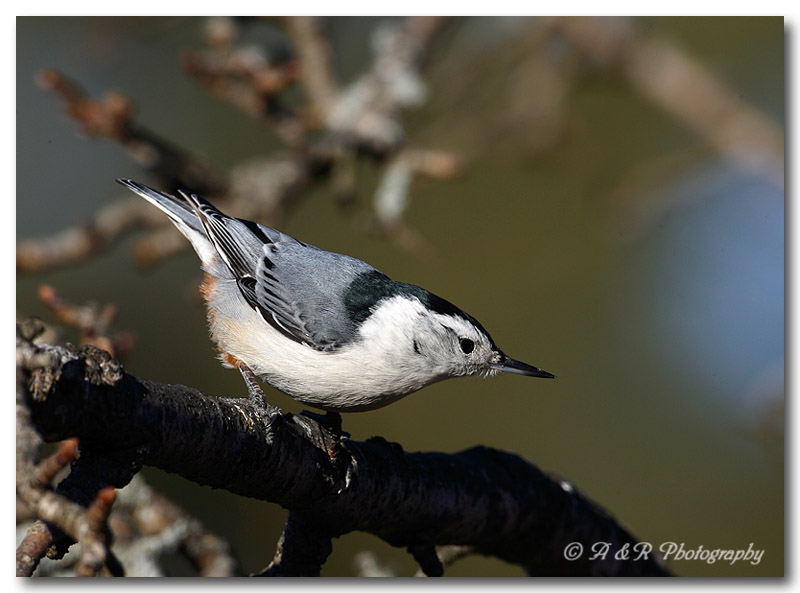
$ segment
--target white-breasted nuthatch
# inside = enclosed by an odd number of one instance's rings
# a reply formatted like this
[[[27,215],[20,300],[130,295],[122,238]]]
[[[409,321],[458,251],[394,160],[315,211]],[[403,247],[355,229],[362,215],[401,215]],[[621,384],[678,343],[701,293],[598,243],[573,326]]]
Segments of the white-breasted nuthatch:
[[[316,248],[269,227],[225,215],[202,197],[181,192],[178,198],[129,180],[116,180],[160,208],[191,243],[200,258],[206,276],[201,288],[207,305],[211,336],[218,346],[223,365],[240,368],[252,393],[255,376],[304,404],[330,412],[356,412],[382,407],[439,380],[482,373],[487,376],[504,371],[535,377],[553,378],[552,374],[506,356],[476,319],[447,301],[415,285],[394,281],[362,260]]]

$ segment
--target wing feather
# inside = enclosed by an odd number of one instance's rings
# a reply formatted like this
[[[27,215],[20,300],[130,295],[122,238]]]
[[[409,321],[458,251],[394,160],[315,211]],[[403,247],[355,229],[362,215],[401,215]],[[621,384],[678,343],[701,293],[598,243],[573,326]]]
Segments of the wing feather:
[[[357,337],[357,328],[345,309],[342,300],[349,284],[359,273],[375,269],[359,260],[323,251],[270,228],[227,216],[209,202],[198,196],[181,192],[196,214],[202,229],[237,283],[237,287],[247,303],[256,311],[265,322],[290,339],[320,351],[333,351]]]
[[[319,349],[321,345],[315,343],[298,312],[298,305],[271,272],[275,265],[267,254],[269,246],[275,247],[274,243],[258,225],[227,216],[210,203],[195,195],[186,195],[187,199],[193,205],[205,232],[236,279],[238,288],[245,299],[260,315],[264,321],[290,339]],[[244,240],[244,235],[249,235],[248,240]]]

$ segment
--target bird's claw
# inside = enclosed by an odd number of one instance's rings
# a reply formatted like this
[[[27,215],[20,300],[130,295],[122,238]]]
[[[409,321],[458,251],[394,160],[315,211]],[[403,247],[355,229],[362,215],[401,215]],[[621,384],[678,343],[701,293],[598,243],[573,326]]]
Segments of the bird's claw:
[[[266,411],[271,417],[282,412],[279,408],[268,403],[266,395],[260,386],[253,372],[246,364],[239,362],[237,366],[243,378],[248,390],[248,397],[252,404]]]

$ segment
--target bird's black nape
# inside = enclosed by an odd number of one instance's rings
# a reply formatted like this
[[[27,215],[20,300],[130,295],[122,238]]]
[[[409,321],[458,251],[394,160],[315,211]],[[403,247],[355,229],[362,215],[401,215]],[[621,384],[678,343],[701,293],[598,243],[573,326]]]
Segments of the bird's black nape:
[[[417,298],[428,310],[444,315],[460,317],[468,321],[486,335],[490,342],[492,348],[496,350],[496,346],[488,332],[476,319],[448,301],[418,286],[392,280],[377,269],[357,275],[349,287],[344,298],[344,304],[354,322],[361,323],[372,313],[374,307],[379,301],[396,296],[404,296]]]

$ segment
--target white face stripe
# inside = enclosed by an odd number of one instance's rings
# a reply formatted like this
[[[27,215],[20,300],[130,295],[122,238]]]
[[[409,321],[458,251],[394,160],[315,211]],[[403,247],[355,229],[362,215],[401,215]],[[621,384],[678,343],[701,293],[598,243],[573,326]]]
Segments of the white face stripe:
[[[377,309],[365,321],[360,330],[361,335],[366,339],[375,344],[390,341],[396,345],[398,339],[408,339],[404,334],[398,335],[396,331],[387,330],[387,328],[406,328],[421,324],[423,319],[427,319],[429,324],[439,324],[444,331],[452,333],[453,338],[457,340],[465,338],[491,349],[491,341],[487,336],[468,320],[458,315],[447,315],[428,310],[418,299],[400,295],[379,301]]]
[[[395,330],[403,323],[411,325],[415,319],[426,313],[426,309],[418,299],[398,295],[380,301],[373,312],[364,322],[359,329],[361,336],[371,341],[375,340],[383,342],[395,334],[394,330],[387,332],[387,327]]]

